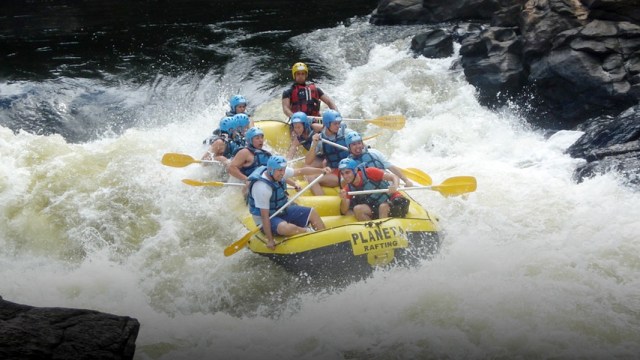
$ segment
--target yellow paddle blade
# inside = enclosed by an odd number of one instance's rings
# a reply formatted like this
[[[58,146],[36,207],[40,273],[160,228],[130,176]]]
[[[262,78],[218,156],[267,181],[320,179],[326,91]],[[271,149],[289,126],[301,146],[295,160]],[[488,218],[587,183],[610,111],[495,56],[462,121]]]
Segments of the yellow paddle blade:
[[[184,167],[193,163],[197,163],[201,161],[199,161],[190,156],[185,154],[173,153],[167,153],[163,155],[162,162],[163,165],[174,167]]]
[[[182,182],[188,185],[193,186],[211,186],[220,187],[225,185],[225,183],[221,182],[209,181],[211,182],[204,182],[196,180],[190,179],[183,179]]]
[[[376,119],[365,120],[365,122],[371,123],[380,127],[396,130],[400,130],[400,129],[404,128],[406,120],[405,116],[401,115],[385,115],[375,118]]]
[[[400,168],[403,174],[408,178],[424,186],[428,186],[432,185],[432,180],[430,176],[424,172],[418,169],[414,168]]]
[[[425,185],[427,186],[432,184],[432,178],[425,172],[417,168],[409,167],[411,168],[404,169],[406,170],[413,174],[413,176],[417,179],[419,179],[425,183],[420,184]],[[416,181],[420,183],[421,182],[417,180]]]
[[[434,190],[439,191],[442,195],[447,196],[455,196],[475,191],[477,188],[477,182],[475,178],[471,176],[458,176],[456,177],[448,178],[439,185],[434,186],[430,187]]]
[[[240,239],[230,245],[226,248],[225,247],[224,252],[225,258],[234,254],[238,251],[246,246],[250,238],[257,233],[260,229],[258,226],[257,228],[256,228],[245,235]]]

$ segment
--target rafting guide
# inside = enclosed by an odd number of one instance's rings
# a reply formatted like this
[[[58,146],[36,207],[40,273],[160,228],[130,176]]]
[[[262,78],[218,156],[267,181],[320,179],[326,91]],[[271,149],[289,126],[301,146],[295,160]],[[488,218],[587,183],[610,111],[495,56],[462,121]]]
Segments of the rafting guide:
[[[337,110],[337,107],[332,99],[324,91],[314,84],[306,81],[308,77],[308,67],[305,63],[299,62],[292,66],[292,75],[294,82],[291,87],[284,91],[282,97],[282,107],[283,111],[287,117],[291,117],[296,112],[301,111],[311,116],[318,116],[320,113],[320,101],[324,102],[330,109]]]

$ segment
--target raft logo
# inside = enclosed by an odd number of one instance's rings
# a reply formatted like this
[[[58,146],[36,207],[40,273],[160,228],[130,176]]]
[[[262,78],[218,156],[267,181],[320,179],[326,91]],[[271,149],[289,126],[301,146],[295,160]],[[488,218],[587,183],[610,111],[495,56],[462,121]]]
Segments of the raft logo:
[[[368,230],[351,233],[351,242],[354,255],[360,255],[375,251],[397,248],[404,248],[408,246],[408,242],[403,228],[398,226],[390,226],[386,227],[379,227]]]

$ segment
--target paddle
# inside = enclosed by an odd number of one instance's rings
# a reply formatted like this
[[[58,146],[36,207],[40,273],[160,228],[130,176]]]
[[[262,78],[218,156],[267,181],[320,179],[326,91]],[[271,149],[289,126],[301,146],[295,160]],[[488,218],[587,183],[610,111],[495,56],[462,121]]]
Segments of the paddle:
[[[320,138],[321,142],[325,143],[340,149],[345,151],[349,151],[349,149],[345,146],[341,145],[326,139],[322,138]]]
[[[475,178],[471,176],[458,176],[449,178],[442,182],[440,185],[428,186],[410,187],[398,188],[398,191],[417,190],[432,190],[440,192],[443,196],[455,196],[475,191],[477,187],[477,182]],[[388,189],[376,189],[374,190],[351,191],[347,193],[350,195],[359,195],[379,193],[384,193],[388,191]]]
[[[251,237],[257,233],[261,229],[262,225],[255,228],[238,240],[229,246],[224,250],[224,255],[228,257],[234,254],[241,249],[245,247]],[[310,183],[304,188],[300,191],[295,194],[292,198],[273,214],[268,218],[271,219],[280,213],[295,201],[299,197],[322,179],[324,175],[319,176]]]
[[[288,164],[293,163],[298,161],[303,160],[307,157],[303,156],[300,156],[302,157],[295,158],[287,161]]]
[[[214,160],[199,160],[195,159],[189,155],[177,153],[167,153],[163,155],[162,162],[163,165],[174,167],[184,167],[189,165],[193,163],[210,163],[221,164],[221,162]],[[299,157],[288,161],[288,163],[293,163],[305,159],[305,157]]]
[[[184,167],[189,165],[193,163],[211,163],[222,164],[218,161],[214,160],[197,160],[190,156],[185,154],[173,153],[165,153],[162,158],[162,164],[167,166],[176,167]]]
[[[183,179],[182,182],[188,185],[193,186],[212,186],[216,187],[229,186],[236,186],[241,187],[246,185],[242,183],[227,183],[223,182],[211,181],[204,182],[196,180],[190,179]]]
[[[406,177],[422,185],[427,186],[432,185],[432,180],[430,176],[421,170],[414,168],[405,169],[403,168],[397,167]],[[344,146],[328,140],[321,137],[322,142],[343,150],[348,151],[349,149]]]
[[[342,121],[364,122],[373,124],[383,128],[398,130],[404,128],[406,120],[405,116],[401,115],[385,115],[372,119],[360,119],[346,118],[342,118]],[[321,119],[321,117],[311,116],[311,118]]]
[[[424,186],[428,186],[432,185],[432,180],[430,176],[426,173],[419,169],[415,168],[399,168],[402,173],[408,178]]]
[[[183,179],[182,182],[188,185],[193,186],[211,186],[216,187],[229,186],[242,187],[246,185],[243,183],[233,183],[225,182],[209,181],[205,182],[191,179]],[[290,186],[286,187],[289,189],[294,189],[294,187]]]
[[[365,141],[373,139],[381,135],[382,134],[378,133],[367,137],[365,137],[361,140]]]

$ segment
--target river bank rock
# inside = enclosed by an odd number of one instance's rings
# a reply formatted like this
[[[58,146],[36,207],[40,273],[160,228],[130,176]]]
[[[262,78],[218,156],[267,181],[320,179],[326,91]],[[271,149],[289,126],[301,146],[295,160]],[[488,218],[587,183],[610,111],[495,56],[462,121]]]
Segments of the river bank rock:
[[[640,104],[629,109],[616,116],[604,115],[590,119],[579,125],[577,129],[585,132],[567,151],[572,157],[583,158],[587,160],[586,164],[576,169],[574,176],[576,180],[580,182],[587,178],[610,171],[615,171],[623,176],[633,185],[640,187],[640,147]]]
[[[621,133],[634,131],[628,124],[637,118],[628,115],[638,111],[628,109],[640,103],[640,7],[637,0],[381,0],[370,21],[374,24],[440,24],[446,33],[454,34],[461,23],[480,23],[481,30],[458,38],[461,44],[459,61],[469,82],[476,87],[479,101],[487,107],[496,108],[509,103],[519,104],[530,123],[540,128],[553,130],[574,128],[589,119],[605,128],[597,133]],[[572,156],[589,156],[587,166],[576,176],[580,179],[605,170],[618,170],[636,185],[640,167],[628,165],[637,157],[632,133],[628,133],[625,141],[604,146],[585,137],[579,146],[589,151],[570,150]],[[413,49],[416,54],[430,54],[429,49]],[[419,33],[419,40],[429,36]],[[588,126],[588,133],[596,130]],[[589,161],[592,157],[601,157],[597,160]]]
[[[440,29],[437,29],[429,32],[417,35],[412,40],[411,49],[417,54],[430,58],[443,58],[450,57],[453,53],[453,36]]]
[[[132,359],[135,351],[135,343],[140,326],[138,320],[124,316],[118,316],[91,310],[48,307],[36,307],[9,302],[0,297],[0,359],[8,360],[51,359],[100,359],[109,360]]]

